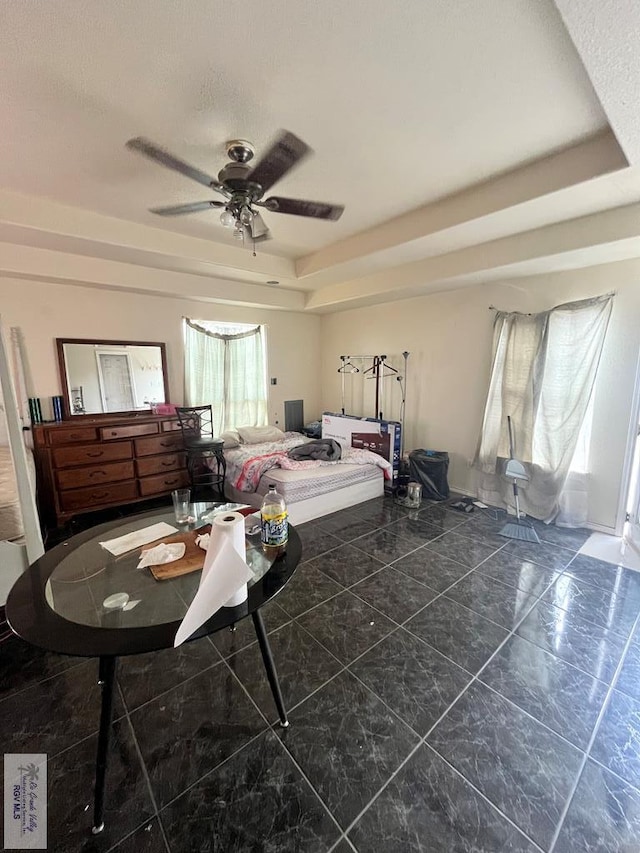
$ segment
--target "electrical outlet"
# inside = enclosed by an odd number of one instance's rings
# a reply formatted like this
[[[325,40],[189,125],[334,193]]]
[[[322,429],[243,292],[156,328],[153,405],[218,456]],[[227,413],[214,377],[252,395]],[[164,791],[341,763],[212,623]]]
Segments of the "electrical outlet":
[[[270,384],[273,386],[277,385],[277,379],[276,377],[272,377],[270,380]]]

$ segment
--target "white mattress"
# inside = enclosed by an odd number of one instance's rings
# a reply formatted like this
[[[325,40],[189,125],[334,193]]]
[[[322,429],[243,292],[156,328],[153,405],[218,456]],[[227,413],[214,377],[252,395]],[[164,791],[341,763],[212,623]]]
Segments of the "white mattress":
[[[241,492],[228,483],[225,487],[226,498],[231,500],[260,508],[264,494],[271,482],[276,484],[279,492],[285,496],[290,520],[293,524],[297,525],[383,495],[384,489],[383,470],[375,466],[353,466],[343,465],[312,470],[317,475],[320,471],[327,472],[320,478],[316,477],[316,484],[311,483],[311,471],[294,471],[275,468],[267,472],[260,480],[258,492],[251,493]],[[344,480],[339,487],[331,475],[335,475],[336,468],[348,468],[368,469],[366,478],[358,477]],[[291,479],[298,480],[299,486],[296,497],[292,498],[286,488],[292,485]],[[315,493],[313,497],[300,498],[306,489]]]
[[[0,540],[13,540],[22,536],[24,531],[16,480],[10,448],[6,446],[0,446]],[[32,458],[29,452],[29,460],[33,468]]]
[[[277,468],[270,469],[261,478],[256,491],[257,495],[264,496],[268,490],[269,484],[276,484],[278,492],[284,497],[287,504],[311,498],[349,486],[359,483],[379,479],[382,475],[381,469],[374,465],[341,464],[341,465],[321,467],[307,470],[289,470]]]

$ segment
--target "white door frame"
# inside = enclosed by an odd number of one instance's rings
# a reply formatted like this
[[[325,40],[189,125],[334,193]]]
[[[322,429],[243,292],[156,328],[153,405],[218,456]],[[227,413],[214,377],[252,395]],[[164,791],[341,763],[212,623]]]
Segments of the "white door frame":
[[[640,423],[640,351],[636,363],[633,395],[632,400],[630,421],[628,430],[625,457],[623,466],[614,535],[619,536],[623,535],[627,512],[627,508],[631,483],[635,450],[638,439],[638,430]]]

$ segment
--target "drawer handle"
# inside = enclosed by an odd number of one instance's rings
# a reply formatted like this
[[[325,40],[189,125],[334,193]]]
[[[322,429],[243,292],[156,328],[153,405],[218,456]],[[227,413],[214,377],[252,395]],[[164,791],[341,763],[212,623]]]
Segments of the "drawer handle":
[[[118,431],[116,430],[112,430],[111,433],[112,436],[116,436],[118,435]]]
[[[101,457],[104,453],[104,451],[100,450],[99,450],[95,452],[88,452],[87,451],[86,456],[90,458],[97,458]]]
[[[96,471],[90,472],[89,477],[102,476],[106,476],[106,472],[103,470],[98,470]]]
[[[109,497],[110,492],[106,491],[101,492],[97,493],[92,493],[91,497],[95,499],[99,499]]]
[[[174,443],[174,442],[170,440],[171,441],[162,441],[160,442],[160,446],[165,447],[172,447]]]
[[[168,461],[164,461],[160,464],[165,467],[170,467],[175,464],[175,459],[172,459]]]
[[[168,486],[177,484],[179,482],[178,478],[174,478],[170,480],[165,479],[164,484]]]
[[[77,438],[81,438],[84,436],[80,433],[71,433],[69,437],[73,439]]]

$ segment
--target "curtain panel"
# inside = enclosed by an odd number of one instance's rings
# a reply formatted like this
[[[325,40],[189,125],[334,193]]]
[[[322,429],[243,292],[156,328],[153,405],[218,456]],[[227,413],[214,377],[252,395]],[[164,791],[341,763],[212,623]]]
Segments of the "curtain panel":
[[[531,481],[521,493],[522,510],[535,518],[551,522],[566,503],[562,496],[593,389],[613,302],[613,294],[600,297],[561,305],[539,314],[497,312],[494,325],[492,367],[480,438],[474,464],[479,473],[478,490],[480,499],[491,505],[509,506],[513,487],[502,475],[509,452],[507,416],[511,416],[515,434],[515,457],[524,463]],[[586,480],[583,476],[585,499],[572,522],[577,525],[586,521]]]
[[[258,426],[267,424],[267,395],[263,330],[261,326],[236,334],[225,334],[207,329],[195,322],[185,318],[185,403],[190,406],[212,404],[214,431],[218,434],[228,429],[246,425]]]

